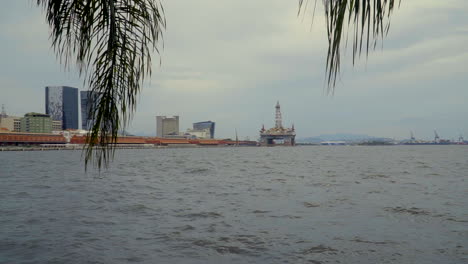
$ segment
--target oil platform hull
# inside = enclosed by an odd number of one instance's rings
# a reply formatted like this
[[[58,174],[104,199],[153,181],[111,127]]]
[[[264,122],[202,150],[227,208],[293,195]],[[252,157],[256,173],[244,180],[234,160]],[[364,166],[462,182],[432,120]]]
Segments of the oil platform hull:
[[[295,146],[295,135],[280,135],[264,134],[266,135],[261,135],[260,140],[260,145],[263,146],[275,146],[279,145],[286,146]]]
[[[282,119],[279,102],[277,102],[276,109],[276,114],[275,127],[265,130],[264,125],[260,131],[260,146],[276,146],[280,145],[285,146],[295,146],[295,139],[296,133],[293,124],[291,128],[284,128],[282,124]]]

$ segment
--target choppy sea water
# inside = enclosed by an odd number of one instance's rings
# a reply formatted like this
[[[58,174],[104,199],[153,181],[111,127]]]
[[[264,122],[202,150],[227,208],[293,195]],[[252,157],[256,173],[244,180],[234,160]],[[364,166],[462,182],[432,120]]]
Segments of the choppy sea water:
[[[0,152],[0,263],[369,263],[468,263],[468,146],[330,147],[316,147],[159,149],[153,150],[119,150],[110,170],[100,173],[92,170],[85,174],[80,151]]]

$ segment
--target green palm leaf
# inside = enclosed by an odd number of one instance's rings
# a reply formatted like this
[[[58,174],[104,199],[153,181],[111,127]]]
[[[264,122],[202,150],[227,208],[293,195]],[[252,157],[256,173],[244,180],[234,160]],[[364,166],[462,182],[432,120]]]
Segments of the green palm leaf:
[[[400,4],[401,0],[322,0],[324,6],[327,25],[328,44],[328,49],[326,63],[326,70],[328,86],[328,91],[333,92],[340,70],[342,41],[343,37],[350,32],[353,37],[352,44],[353,64],[355,63],[356,57],[361,55],[364,49],[366,55],[368,55],[369,50],[375,48],[378,40],[387,35],[390,25],[390,16],[395,6],[396,1]],[[307,9],[308,0],[299,0],[299,11]],[[347,25],[352,27],[348,33]]]
[[[92,159],[99,168],[103,165],[107,166],[114,151],[113,143],[116,143],[118,132],[124,129],[135,110],[137,98],[142,83],[147,74],[151,74],[151,55],[154,50],[158,51],[157,43],[162,39],[162,31],[165,25],[164,11],[159,1],[153,0],[37,0],[37,4],[44,8],[47,20],[52,30],[51,34],[52,44],[60,60],[67,65],[71,62],[77,63],[81,74],[85,74],[85,82],[97,98],[97,103],[91,106],[89,113],[93,120],[91,129],[87,138],[87,146],[85,152],[85,164],[87,165]]]
[[[145,76],[151,73],[151,55],[153,51],[159,51],[157,46],[162,37],[162,31],[166,25],[163,8],[158,0],[37,0],[37,5],[44,7],[47,20],[51,28],[52,45],[61,61],[67,66],[71,62],[76,63],[81,74],[85,75],[85,83],[97,98],[97,103],[90,106],[89,115],[92,119],[92,128],[88,135],[85,156],[86,167],[92,159],[99,168],[103,165],[107,166],[115,150],[113,143],[117,141],[118,132],[124,130],[136,107],[136,99]],[[378,39],[386,36],[390,23],[390,16],[397,0],[322,0],[325,10],[329,46],[327,55],[326,70],[329,91],[333,91],[340,68],[340,51],[346,30],[345,24],[352,25],[353,43],[353,65],[357,56],[360,56],[363,50],[368,54],[370,47],[375,48]],[[308,0],[299,0],[299,12],[306,9]],[[317,1],[315,0],[314,13]]]

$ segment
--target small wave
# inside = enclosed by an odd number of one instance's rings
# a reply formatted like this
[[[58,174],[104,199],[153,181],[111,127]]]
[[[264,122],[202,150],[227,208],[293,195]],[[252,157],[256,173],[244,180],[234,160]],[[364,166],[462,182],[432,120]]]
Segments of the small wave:
[[[276,218],[281,218],[296,219],[301,219],[302,217],[303,216],[289,215],[285,215],[281,216],[271,216],[269,217]]]
[[[145,259],[135,256],[131,256],[127,258],[119,258],[117,259],[122,260],[126,262],[143,262],[144,260]]]
[[[306,255],[304,254],[320,254],[322,253],[336,255],[338,251],[339,250],[326,246],[322,245],[318,245],[318,246],[313,247],[306,249],[305,249],[299,253]]]
[[[282,178],[278,178],[276,179],[271,180],[273,181],[277,181],[278,182],[285,183],[286,181],[287,180]]]
[[[38,224],[42,223],[41,219],[35,218],[29,218],[31,219],[27,219],[25,222],[26,224],[31,225]]]
[[[260,214],[269,213],[270,211],[255,210],[251,212],[255,214]]]
[[[195,244],[194,245],[203,247],[210,246],[214,244],[214,242],[207,240],[197,240],[191,243]]]
[[[303,205],[308,208],[317,207],[321,206],[319,205],[321,204],[306,202],[304,202]]]
[[[248,249],[237,246],[231,245],[222,245],[225,243],[219,243],[214,241],[203,239],[197,239],[192,242],[193,245],[200,247],[211,249],[219,253],[220,254],[226,254],[247,255],[252,255],[252,252]],[[226,241],[220,240],[217,241],[225,242]]]
[[[250,255],[250,251],[234,246],[218,246],[214,248],[218,253],[223,254],[231,254],[246,255]]]
[[[193,226],[189,225],[183,225],[185,226],[176,227],[175,229],[182,231],[189,231],[197,229]]]
[[[19,198],[28,198],[32,196],[27,192],[17,192],[19,193],[16,193],[15,192],[14,197]]]
[[[389,176],[382,174],[369,174],[371,175],[367,175],[363,177],[361,178],[363,179],[372,179],[385,178],[389,178]]]
[[[215,212],[200,212],[198,213],[193,213],[181,215],[178,216],[183,217],[185,217],[194,219],[197,218],[219,218],[223,216],[219,213]]]
[[[37,189],[49,189],[52,187],[47,185],[35,184],[37,185],[33,185],[29,186],[30,188]]]
[[[453,218],[451,217],[452,218],[448,218],[445,220],[456,222],[464,223],[468,223],[468,220],[458,219]]]
[[[145,213],[152,210],[152,208],[150,208],[143,204],[135,204],[126,206],[122,207],[117,210],[123,213]]]
[[[209,171],[209,169],[207,168],[190,168],[192,169],[188,169],[183,172],[186,174],[199,174]]]
[[[100,221],[86,220],[82,220],[81,223],[83,223],[83,224],[92,226],[99,225],[114,225],[117,223],[110,221]]]
[[[390,241],[371,241],[362,239],[358,237],[356,237],[353,239],[349,241],[360,243],[371,244],[382,245],[393,244],[397,244],[396,242]]]
[[[416,167],[418,168],[431,168],[431,166],[427,165],[422,165],[420,166]]]
[[[405,213],[413,215],[430,215],[430,212],[427,211],[419,208],[413,207],[409,208],[397,207],[387,207],[383,209],[386,211],[396,213]]]

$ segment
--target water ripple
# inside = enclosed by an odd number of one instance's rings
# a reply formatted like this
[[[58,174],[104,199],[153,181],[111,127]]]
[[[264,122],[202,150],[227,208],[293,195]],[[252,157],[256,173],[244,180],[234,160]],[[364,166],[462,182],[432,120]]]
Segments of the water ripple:
[[[394,147],[307,147],[285,148],[213,148],[134,150],[119,150],[110,169],[102,172],[92,171],[84,172],[80,153],[55,151],[43,152],[1,152],[0,183],[0,263],[286,263],[465,263],[468,259],[466,243],[468,239],[468,183],[466,176],[468,153],[464,147],[454,146]]]

